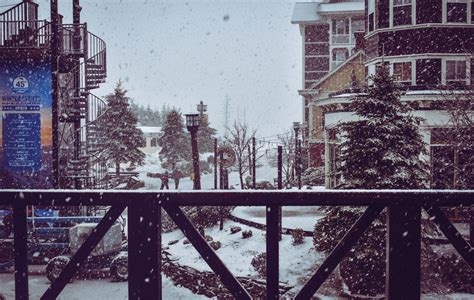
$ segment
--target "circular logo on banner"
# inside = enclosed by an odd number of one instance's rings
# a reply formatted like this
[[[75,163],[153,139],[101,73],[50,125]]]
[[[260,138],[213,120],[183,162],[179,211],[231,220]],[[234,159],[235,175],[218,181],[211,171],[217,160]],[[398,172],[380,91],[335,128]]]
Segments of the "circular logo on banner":
[[[235,153],[231,147],[229,146],[224,145],[224,146],[219,147],[217,151],[218,157],[220,160],[220,156],[222,153],[222,158],[223,156],[221,163],[224,168],[228,168],[232,166],[235,163],[236,157]]]
[[[22,76],[17,76],[13,81],[13,91],[17,92],[22,93],[27,91],[29,87],[29,83],[26,77]]]

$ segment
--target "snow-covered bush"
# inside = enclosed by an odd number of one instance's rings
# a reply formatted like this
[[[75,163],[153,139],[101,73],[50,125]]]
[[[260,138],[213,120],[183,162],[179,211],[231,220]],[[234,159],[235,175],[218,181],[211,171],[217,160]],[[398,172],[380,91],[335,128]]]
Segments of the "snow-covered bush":
[[[293,246],[294,245],[296,245],[304,243],[304,233],[303,229],[299,228],[295,228],[291,233]]]
[[[205,239],[207,242],[212,242],[213,240],[212,236],[207,235],[206,234]]]
[[[238,226],[231,226],[230,229],[230,233],[233,234],[234,234],[242,230],[242,228]]]
[[[266,276],[266,252],[262,252],[254,257],[251,262],[251,264],[256,272],[260,275],[262,276]]]
[[[244,239],[252,237],[253,234],[251,230],[244,230],[246,231],[242,231],[242,238],[244,238]]]
[[[210,247],[215,250],[216,250],[220,249],[222,245],[220,241],[213,241],[209,243]]]
[[[309,168],[304,171],[302,175],[302,183],[303,185],[312,186],[319,186],[324,185],[325,180],[324,176],[324,169],[325,168],[322,167],[318,168]]]

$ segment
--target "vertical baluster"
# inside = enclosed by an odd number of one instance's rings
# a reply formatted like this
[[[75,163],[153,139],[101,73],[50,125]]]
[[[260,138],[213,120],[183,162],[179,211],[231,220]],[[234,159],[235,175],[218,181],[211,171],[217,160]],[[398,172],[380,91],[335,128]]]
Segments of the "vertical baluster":
[[[278,224],[279,214],[279,207],[274,205],[266,207],[266,255],[267,261],[266,265],[267,287],[267,299],[278,299],[279,295],[279,228]]]
[[[27,254],[28,250],[27,241],[27,214],[26,205],[24,199],[19,198],[15,199],[13,220],[14,224],[14,244],[15,252],[14,256],[15,260],[15,299],[20,300],[27,300],[29,295],[28,288],[28,261]]]
[[[414,206],[392,206],[388,208],[387,221],[387,265],[386,288],[386,296],[390,299],[419,299],[421,291],[420,282],[421,221],[421,208]]]

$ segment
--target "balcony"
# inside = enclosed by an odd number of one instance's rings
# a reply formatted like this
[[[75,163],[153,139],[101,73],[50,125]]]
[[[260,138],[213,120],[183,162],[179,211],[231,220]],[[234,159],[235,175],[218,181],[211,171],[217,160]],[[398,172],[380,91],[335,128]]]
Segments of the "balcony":
[[[89,255],[118,217],[128,208],[128,243],[129,269],[129,298],[134,299],[162,299],[161,273],[155,271],[162,269],[161,247],[161,209],[165,210],[232,295],[238,299],[249,299],[253,297],[227,268],[183,212],[179,206],[266,206],[266,246],[267,250],[266,295],[267,299],[276,299],[280,296],[278,224],[279,206],[351,206],[367,208],[297,295],[295,299],[308,299],[313,296],[382,210],[387,210],[387,258],[386,295],[389,299],[420,299],[420,267],[421,213],[424,209],[469,265],[474,269],[474,251],[470,244],[465,241],[445,216],[440,207],[474,206],[474,191],[405,190],[299,191],[193,191],[189,192],[79,191],[28,191],[2,190],[0,194],[0,205],[12,205],[14,210],[15,288],[17,299],[28,299],[27,230],[27,205],[94,206],[107,206],[111,207],[92,233],[75,254],[59,276],[44,294],[41,299],[55,299],[70,281]]]

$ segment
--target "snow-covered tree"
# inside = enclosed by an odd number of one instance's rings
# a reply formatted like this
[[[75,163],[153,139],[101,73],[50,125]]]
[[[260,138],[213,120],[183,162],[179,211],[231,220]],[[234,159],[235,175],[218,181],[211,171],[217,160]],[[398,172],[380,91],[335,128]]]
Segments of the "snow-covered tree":
[[[339,170],[342,174],[345,188],[384,189],[414,189],[427,187],[427,164],[419,157],[425,152],[425,145],[418,129],[421,119],[410,115],[411,108],[400,101],[400,93],[388,71],[388,67],[381,67],[375,76],[371,78],[373,85],[368,91],[368,96],[358,97],[351,103],[350,108],[361,118],[356,121],[346,122],[339,126],[342,134],[341,153],[341,165]]]
[[[359,120],[342,123],[339,128],[342,137],[340,161],[341,165],[338,171],[342,172],[343,181],[342,188],[381,189],[413,189],[424,188],[427,183],[427,164],[419,158],[424,153],[425,145],[418,130],[419,119],[410,115],[410,108],[400,102],[400,94],[386,66],[381,66],[376,75],[371,77],[373,84],[368,90],[368,94],[357,98],[351,103],[350,108],[358,115]],[[385,265],[385,236],[386,232],[384,215],[374,222],[347,257],[341,262],[341,275],[351,291],[358,294],[375,295],[383,292]],[[314,243],[317,249],[323,251],[331,251],[338,241],[342,238],[358,217],[361,212],[359,208],[343,207],[327,208],[327,215],[315,225]]]
[[[202,153],[206,153],[213,152],[214,150],[214,140],[216,133],[216,129],[210,127],[209,121],[208,121],[207,117],[203,116],[200,120],[200,125],[197,134],[199,152]]]
[[[158,142],[161,149],[159,153],[162,167],[169,170],[173,170],[177,168],[181,169],[183,171],[184,165],[190,165],[191,158],[191,147],[189,134],[185,130],[181,113],[176,109],[172,108],[167,114],[162,128],[162,134]]]
[[[98,161],[105,163],[114,163],[116,171],[116,176],[120,176],[120,163],[130,163],[136,165],[142,165],[144,160],[145,155],[138,148],[142,146],[145,142],[143,134],[137,127],[137,117],[131,111],[128,104],[129,99],[126,95],[127,91],[122,86],[121,80],[116,85],[113,93],[106,96],[107,104],[107,108],[103,116],[99,119],[98,126],[98,131],[103,141],[98,146],[99,150],[96,156]]]

